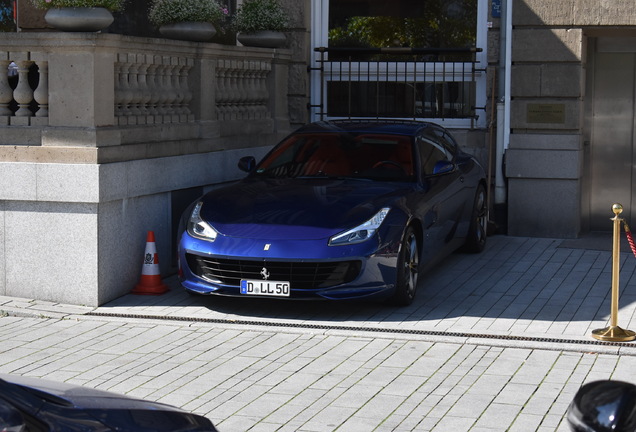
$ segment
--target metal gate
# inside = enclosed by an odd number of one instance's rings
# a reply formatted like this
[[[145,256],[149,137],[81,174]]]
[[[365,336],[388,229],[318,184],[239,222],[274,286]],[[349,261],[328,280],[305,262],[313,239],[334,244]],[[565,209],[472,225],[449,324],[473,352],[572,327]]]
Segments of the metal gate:
[[[478,117],[477,111],[486,108],[476,106],[477,96],[477,80],[485,77],[485,70],[476,68],[476,53],[483,51],[479,48],[444,49],[428,48],[330,48],[322,47],[314,50],[321,55],[314,70],[320,73],[320,88],[310,106],[315,117],[320,119],[331,118],[401,118],[445,121],[455,119],[469,120],[467,127],[474,127],[474,122]]]

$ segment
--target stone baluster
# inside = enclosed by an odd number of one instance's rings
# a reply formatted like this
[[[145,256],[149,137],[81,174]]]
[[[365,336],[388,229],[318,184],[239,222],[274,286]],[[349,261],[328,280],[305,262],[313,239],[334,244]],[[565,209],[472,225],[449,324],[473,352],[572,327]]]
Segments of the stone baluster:
[[[239,114],[240,110],[239,106],[240,96],[238,83],[240,71],[239,72],[237,61],[233,60],[231,61],[230,80],[230,118],[234,120],[239,118]]]
[[[149,113],[149,109],[148,105],[152,97],[149,88],[147,80],[148,76],[148,70],[150,65],[147,61],[147,55],[139,55],[137,59],[139,63],[138,73],[137,77],[138,81],[139,103],[138,107],[140,116],[147,117]],[[141,123],[146,123],[145,118]]]
[[[34,92],[34,98],[40,107],[36,113],[36,117],[48,117],[49,111],[49,98],[48,75],[48,61],[38,61],[39,73],[39,78],[38,85]]]
[[[143,98],[140,87],[139,78],[139,71],[140,65],[136,62],[136,58],[133,62],[129,64],[129,83],[128,81],[131,96],[130,97],[129,105],[131,116],[137,116],[141,115],[140,105]]]
[[[255,118],[259,119],[263,117],[262,108],[263,99],[262,78],[263,72],[262,67],[263,67],[261,62],[258,62],[255,67],[254,76],[254,87],[253,106],[254,114]]]
[[[187,86],[188,80],[182,81],[184,70],[187,66],[189,59],[182,57],[178,59],[178,64],[175,70],[175,86],[178,97],[176,104],[176,112],[180,117],[180,121],[185,121],[181,119],[181,115],[186,114],[185,98],[188,91],[188,87]],[[186,76],[187,79],[187,73]]]
[[[247,110],[247,118],[254,119],[254,62],[251,61],[246,64],[245,70],[245,85],[246,93],[245,91],[247,97],[245,101],[245,106]]]
[[[267,78],[271,69],[271,64],[264,62],[260,62],[260,67],[258,79],[258,106],[259,118],[264,118],[268,117],[268,113],[267,104],[269,99],[269,95],[267,87]]]
[[[223,107],[224,119],[229,120],[231,117],[231,110],[230,108],[232,95],[231,92],[231,83],[232,79],[231,72],[231,60],[225,60],[224,70],[223,77],[223,92],[224,90]]]
[[[228,87],[229,89],[228,63],[229,61],[224,60],[220,60],[219,62],[217,83],[218,87],[217,100],[217,105],[220,111],[219,118],[224,120],[229,119],[227,110],[227,106],[229,98],[229,94]]]
[[[127,117],[131,115],[130,104],[133,98],[133,97],[129,82],[130,76],[129,71],[130,67],[130,63],[128,63],[128,55],[125,54],[120,56],[117,66],[119,79],[116,93],[117,105],[119,108],[119,116]]]
[[[185,65],[181,68],[180,72],[179,77],[180,88],[184,95],[181,108],[181,114],[187,115],[191,115],[190,104],[193,98],[193,93],[190,89],[189,84],[189,74],[192,67],[194,63],[194,59],[185,59]]]
[[[159,97],[157,105],[157,109],[160,115],[164,116],[168,114],[169,88],[169,84],[167,80],[168,71],[169,67],[169,62],[168,57],[160,57],[160,64],[158,65],[156,81],[158,87]],[[163,118],[162,121],[166,121]]]
[[[173,90],[174,96],[172,104],[173,106],[173,112],[176,116],[180,116],[182,107],[183,101],[185,97],[183,89],[181,87],[180,77],[183,66],[181,58],[177,58],[176,62],[173,66],[171,74],[171,86]]]
[[[251,73],[250,66],[251,62],[247,61],[243,61],[241,90],[242,98],[241,102],[243,119],[248,119],[252,118],[251,115],[252,108],[251,105],[251,90],[250,85]]]
[[[237,66],[237,70],[238,78],[237,82],[238,90],[237,104],[238,106],[238,118],[243,119],[249,118],[247,105],[248,99],[248,92],[247,83],[248,71],[247,69],[248,63],[244,61],[240,61]]]
[[[121,82],[121,73],[122,67],[120,62],[115,62],[114,90],[114,97],[115,113],[115,117],[120,117],[122,112],[122,90],[120,80]]]
[[[257,70],[258,63],[250,60],[249,67],[249,97],[248,101],[249,111],[249,118],[254,119],[258,118],[258,89],[257,85],[258,69]]]
[[[12,116],[13,112],[9,109],[9,105],[13,98],[13,90],[10,85],[8,80],[8,76],[9,66],[11,62],[8,60],[1,60],[0,63],[0,116]]]
[[[179,57],[171,57],[167,70],[166,82],[168,87],[168,99],[167,104],[168,114],[174,117],[172,121],[179,122],[178,116],[179,102],[182,96],[179,91],[178,83],[179,83],[178,77],[179,67]]]
[[[18,68],[18,84],[13,93],[13,97],[18,104],[18,109],[14,115],[18,117],[30,117],[34,115],[29,108],[29,104],[33,101],[33,90],[30,86],[28,80],[29,67],[34,63],[30,60],[24,60],[22,61],[16,61]]]
[[[269,76],[272,71],[272,63],[265,63],[265,67],[266,73],[264,74],[263,81],[264,96],[263,100],[262,109],[265,117],[270,117],[269,106],[270,97],[274,97],[269,92],[268,82]]]
[[[175,71],[174,57],[167,57],[166,60],[164,80],[165,92],[166,99],[165,104],[166,115],[170,117],[174,116],[176,113],[176,109],[175,102],[178,96],[177,95],[176,89],[174,86],[173,75]],[[167,120],[171,122],[177,120],[171,118]]]
[[[179,61],[179,66],[176,72],[175,79],[176,77],[176,86],[179,97],[177,103],[177,114],[181,115],[189,115],[190,113],[189,105],[192,99],[193,95],[189,88],[189,82],[188,78],[191,67],[190,64],[191,59],[185,58],[181,58]]]
[[[226,72],[227,74],[226,61],[224,60],[218,60],[216,67],[216,90],[215,103],[217,111],[217,116],[219,120],[225,120],[226,111],[225,106],[227,100],[226,81]]]
[[[147,81],[151,96],[149,102],[149,112],[151,116],[156,116],[159,114],[158,105],[160,98],[160,91],[158,70],[160,65],[159,63],[161,58],[160,56],[154,56],[153,60],[148,69]]]

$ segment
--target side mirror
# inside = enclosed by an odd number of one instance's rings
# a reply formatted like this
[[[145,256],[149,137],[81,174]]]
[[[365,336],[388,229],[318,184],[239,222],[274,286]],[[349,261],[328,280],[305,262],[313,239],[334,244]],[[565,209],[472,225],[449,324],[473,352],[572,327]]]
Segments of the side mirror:
[[[451,172],[455,169],[455,164],[449,161],[438,161],[435,165],[433,169],[433,175],[443,174]]]
[[[256,165],[256,161],[254,157],[252,156],[245,156],[240,159],[238,163],[238,168],[241,170],[249,173],[253,171]]]
[[[634,432],[636,428],[636,385],[620,381],[608,381],[596,381],[583,385],[575,395],[568,409],[567,419],[571,429],[575,432]]]

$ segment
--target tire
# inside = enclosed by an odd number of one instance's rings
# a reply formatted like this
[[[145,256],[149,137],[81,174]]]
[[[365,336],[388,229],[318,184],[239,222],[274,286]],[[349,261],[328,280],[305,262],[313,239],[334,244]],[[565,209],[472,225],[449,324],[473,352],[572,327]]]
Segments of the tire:
[[[486,195],[484,186],[480,184],[477,189],[473,205],[468,233],[464,247],[464,251],[471,253],[479,253],[483,251],[486,245],[487,235],[487,226],[488,220],[486,204]]]
[[[409,226],[406,230],[398,253],[397,276],[395,292],[391,300],[391,304],[398,306],[408,306],[413,302],[416,292],[419,273],[420,262],[419,257],[419,249],[415,230]]]

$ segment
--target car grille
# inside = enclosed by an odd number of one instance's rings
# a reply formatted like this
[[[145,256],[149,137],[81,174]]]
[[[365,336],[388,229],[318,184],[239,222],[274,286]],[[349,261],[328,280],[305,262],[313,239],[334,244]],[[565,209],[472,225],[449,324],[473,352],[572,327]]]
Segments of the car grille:
[[[232,286],[240,286],[240,279],[252,279],[263,280],[261,273],[264,267],[269,274],[268,279],[276,281],[289,281],[292,289],[311,289],[326,288],[339,285],[353,281],[358,276],[361,266],[360,261],[312,262],[262,261],[227,259],[221,259],[214,257],[207,257],[191,254],[187,254],[186,258],[191,271],[198,276],[212,282]]]

